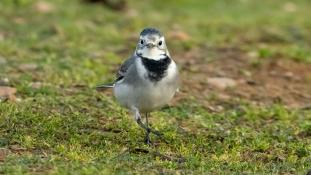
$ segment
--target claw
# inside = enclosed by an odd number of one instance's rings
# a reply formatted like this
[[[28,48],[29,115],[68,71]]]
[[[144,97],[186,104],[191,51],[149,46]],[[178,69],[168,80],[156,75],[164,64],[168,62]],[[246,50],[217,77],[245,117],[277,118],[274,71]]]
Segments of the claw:
[[[145,142],[147,145],[151,145],[152,143],[150,139],[150,138],[149,134],[151,133],[147,132],[145,138]]]
[[[146,132],[145,143],[149,145],[152,143],[150,139],[150,133],[154,134],[162,139],[167,143],[163,138],[163,134],[156,130],[154,130],[149,127],[148,119],[148,115],[146,112],[146,124],[143,123],[141,119],[141,117],[138,110],[136,109],[138,108],[133,108],[133,110],[135,113],[135,118],[138,125],[143,128]]]

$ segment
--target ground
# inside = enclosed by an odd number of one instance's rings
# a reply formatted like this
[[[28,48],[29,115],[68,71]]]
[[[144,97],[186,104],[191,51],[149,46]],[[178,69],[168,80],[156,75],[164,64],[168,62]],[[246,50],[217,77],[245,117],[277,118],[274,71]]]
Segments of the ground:
[[[130,0],[120,8],[112,8],[106,4],[75,0],[70,1],[60,0],[41,1],[37,0],[1,0],[0,6],[0,174],[212,174],[306,174],[311,168],[311,38],[309,14],[311,3],[307,0],[288,1],[274,0],[252,1],[248,0],[190,1],[142,1]],[[143,143],[144,133],[136,124],[129,113],[117,104],[110,91],[99,92],[95,90],[96,84],[112,81],[119,65],[134,51],[139,32],[146,26],[155,26],[165,34],[169,49],[181,72],[182,82],[180,90],[170,105],[152,113],[151,126],[159,130],[164,134],[164,138],[152,137],[154,142],[152,146],[148,146]]]

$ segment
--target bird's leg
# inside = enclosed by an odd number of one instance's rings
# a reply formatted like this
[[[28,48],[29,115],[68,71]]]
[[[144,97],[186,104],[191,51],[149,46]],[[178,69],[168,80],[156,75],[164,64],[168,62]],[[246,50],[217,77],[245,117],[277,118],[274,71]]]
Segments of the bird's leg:
[[[160,137],[163,135],[163,134],[156,130],[151,129],[149,125],[148,116],[149,118],[149,113],[146,113],[145,118],[146,116],[146,125],[149,129],[149,134],[150,132]]]
[[[148,113],[145,113],[145,117],[146,123],[145,121],[146,126],[148,129],[147,128],[146,133],[145,140],[146,144],[151,144],[150,138],[149,134],[150,136],[150,130],[151,130],[149,126],[148,117]]]
[[[139,119],[136,119],[137,124],[141,127],[146,130],[146,132],[152,133],[160,137],[163,135],[163,134],[158,131],[154,130],[149,127],[148,127],[144,124],[142,123],[141,118],[137,118]]]
[[[147,125],[142,122],[141,117],[141,116],[138,109],[134,107],[133,106],[132,110],[134,114],[135,118],[136,121],[138,125],[144,129],[148,135],[148,137],[150,133],[152,133],[160,137],[163,135],[159,132],[150,128],[148,125],[149,124],[147,120],[146,121]]]

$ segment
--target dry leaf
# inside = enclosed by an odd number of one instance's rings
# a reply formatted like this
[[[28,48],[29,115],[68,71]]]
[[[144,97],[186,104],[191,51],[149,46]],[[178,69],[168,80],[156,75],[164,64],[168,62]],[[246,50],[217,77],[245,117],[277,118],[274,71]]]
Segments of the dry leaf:
[[[9,148],[11,151],[15,153],[16,152],[22,152],[28,150],[26,148],[22,147],[19,145],[10,145]]]
[[[13,18],[13,21],[18,24],[23,24],[27,21],[23,18],[21,17],[17,17]]]
[[[32,63],[28,63],[24,64],[21,64],[17,67],[21,70],[24,71],[31,71],[36,70],[38,66],[36,64]]]
[[[8,62],[7,61],[4,57],[0,56],[0,65],[4,65]],[[1,42],[1,38],[0,40]]]
[[[0,32],[0,41],[3,41],[5,38],[5,34],[2,32]]]
[[[16,99],[15,95],[16,91],[16,88],[11,87],[7,86],[0,86],[0,99],[5,99],[5,100],[7,99],[11,101],[15,101]]]
[[[283,10],[287,12],[293,12],[297,11],[297,7],[294,3],[290,2],[286,2],[283,6]]]
[[[182,31],[173,31],[169,33],[169,36],[170,38],[182,41],[188,41],[190,38],[190,36],[186,33]]]
[[[47,2],[43,1],[40,1],[35,4],[35,8],[38,12],[45,13],[49,13],[53,11],[54,10],[54,6],[51,4]]]
[[[34,89],[40,89],[43,85],[43,83],[39,82],[34,82],[30,83],[30,86]]]
[[[230,78],[220,77],[222,78],[216,77],[214,78],[208,78],[207,83],[208,81],[208,85],[209,84],[220,89],[225,89],[227,88],[236,86],[236,81]]]
[[[98,3],[102,3],[108,7],[114,10],[126,10],[128,5],[127,6],[127,1],[125,0],[85,0],[85,2]]]
[[[10,150],[6,148],[0,148],[0,162],[5,160],[6,157],[10,154]]]

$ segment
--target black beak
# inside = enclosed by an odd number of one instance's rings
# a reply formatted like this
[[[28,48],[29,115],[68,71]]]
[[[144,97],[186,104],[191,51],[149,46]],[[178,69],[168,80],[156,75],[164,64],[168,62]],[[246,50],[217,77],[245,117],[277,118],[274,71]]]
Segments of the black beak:
[[[153,43],[147,43],[146,45],[148,49],[149,47],[149,49],[155,46]]]

